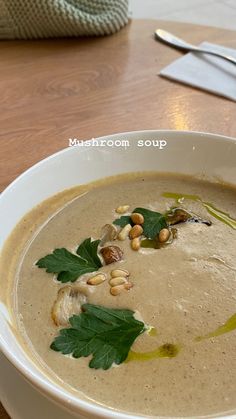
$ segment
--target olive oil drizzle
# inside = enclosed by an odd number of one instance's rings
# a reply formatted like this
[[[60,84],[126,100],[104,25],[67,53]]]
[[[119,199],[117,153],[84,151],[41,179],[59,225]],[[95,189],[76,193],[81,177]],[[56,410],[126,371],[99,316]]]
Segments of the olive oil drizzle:
[[[181,203],[183,199],[185,199],[192,200],[196,202],[200,202],[205,208],[210,215],[236,230],[236,219],[233,218],[228,214],[221,210],[217,208],[212,204],[208,202],[203,201],[199,196],[195,195],[184,194],[180,194],[169,192],[165,192],[161,195],[166,198],[171,198],[176,200],[177,204]]]
[[[160,346],[156,349],[152,351],[146,352],[136,352],[131,350],[129,353],[127,358],[125,362],[134,361],[147,361],[158,358],[172,358],[178,355],[180,348],[179,346],[174,344],[167,343],[165,344]]]
[[[155,327],[151,326],[150,327],[147,331],[148,335],[152,337],[158,336],[157,335],[157,329]]]
[[[235,313],[222,325],[212,332],[209,333],[203,336],[200,336],[194,339],[197,341],[200,341],[214,337],[218,337],[219,336],[230,332],[236,329],[236,313]]]
[[[178,345],[166,343],[166,344],[160,346],[156,349],[152,351],[144,352],[138,352],[130,350],[127,358],[125,362],[134,361],[147,361],[158,358],[171,358],[175,357],[179,354],[180,350],[180,346]],[[205,335],[196,337],[194,340],[198,342],[215,337],[217,337],[227,333],[231,332],[236,329],[236,312],[222,325],[213,331]],[[156,328],[151,328],[149,332],[148,331],[149,335],[154,336],[156,335]]]
[[[125,362],[134,361],[147,361],[158,358],[171,358],[175,357],[179,354],[180,350],[180,346],[178,345],[166,343],[166,344],[160,346],[156,349],[152,351],[144,352],[138,352],[130,350],[127,358]],[[227,333],[231,332],[236,329],[236,312],[222,325],[213,331],[205,335],[196,337],[194,340],[198,342],[215,337],[217,337]],[[156,335],[156,328],[151,328],[149,332],[148,331],[149,335],[154,336]]]

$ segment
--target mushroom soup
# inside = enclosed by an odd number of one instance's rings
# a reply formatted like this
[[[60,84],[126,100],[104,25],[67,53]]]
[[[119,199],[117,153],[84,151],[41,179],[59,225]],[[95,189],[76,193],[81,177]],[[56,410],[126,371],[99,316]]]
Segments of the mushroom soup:
[[[211,183],[183,176],[138,173],[130,175],[124,175],[65,191],[45,201],[25,216],[18,225],[7,242],[1,260],[1,281],[6,281],[6,266],[8,266],[8,289],[0,292],[11,307],[16,326],[16,333],[33,361],[53,380],[79,397],[118,410],[142,415],[161,416],[215,416],[223,412],[236,411],[235,387],[236,383],[236,264],[235,260],[236,228],[236,190],[229,186]]]

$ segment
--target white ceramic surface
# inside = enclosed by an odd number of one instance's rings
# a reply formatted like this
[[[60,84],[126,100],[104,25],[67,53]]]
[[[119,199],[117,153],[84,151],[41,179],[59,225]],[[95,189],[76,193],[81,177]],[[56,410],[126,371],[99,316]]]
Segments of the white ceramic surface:
[[[74,419],[79,417],[66,411],[41,394],[31,385],[25,379],[7,359],[0,351],[0,390],[1,402],[12,419]]]
[[[85,183],[107,176],[127,172],[153,170],[163,172],[178,172],[210,178],[216,178],[236,184],[236,172],[235,168],[236,156],[236,140],[220,136],[200,133],[165,131],[142,131],[144,132],[123,133],[99,139],[100,147],[71,147],[56,154],[37,164],[22,175],[3,192],[0,198],[0,219],[5,221],[1,227],[0,248],[16,224],[25,213],[42,200],[66,188]],[[124,419],[137,417],[123,414],[84,402],[64,391],[59,385],[53,384],[40,372],[26,356],[10,330],[8,323],[9,318],[8,313],[4,306],[0,303],[0,347],[6,356],[36,388],[61,405],[81,416],[88,418],[115,418]],[[102,146],[102,141],[112,141],[125,140],[129,142],[129,147],[120,147]],[[149,144],[152,140],[166,140],[167,144],[162,150]],[[150,141],[147,146],[138,147],[138,140]]]

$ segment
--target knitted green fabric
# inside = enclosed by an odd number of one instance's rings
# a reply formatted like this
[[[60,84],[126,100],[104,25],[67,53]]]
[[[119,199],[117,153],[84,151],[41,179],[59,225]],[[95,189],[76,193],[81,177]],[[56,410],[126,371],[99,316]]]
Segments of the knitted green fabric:
[[[122,28],[128,21],[128,0],[0,0],[0,39],[26,39],[56,37],[100,35],[108,35],[114,33]]]

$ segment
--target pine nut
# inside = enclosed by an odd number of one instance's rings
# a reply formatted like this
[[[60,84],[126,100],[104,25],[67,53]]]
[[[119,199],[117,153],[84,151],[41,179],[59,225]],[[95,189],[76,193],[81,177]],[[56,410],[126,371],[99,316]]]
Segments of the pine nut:
[[[131,242],[131,248],[136,251],[137,251],[139,250],[141,246],[140,239],[138,237],[134,238]]]
[[[136,224],[140,225],[144,223],[144,218],[142,214],[138,213],[132,213],[131,216],[131,220],[132,220],[134,224]]]
[[[113,296],[117,296],[118,295],[125,290],[128,290],[132,288],[133,286],[133,284],[129,282],[130,283],[126,283],[119,285],[115,286],[110,288],[110,292]]]
[[[91,277],[87,280],[87,284],[92,285],[98,285],[105,281],[106,279],[106,275],[102,273],[96,275],[92,277]]]
[[[125,290],[129,290],[133,287],[133,283],[129,282],[125,283],[124,286]]]
[[[120,284],[122,285],[118,285],[110,288],[110,292],[113,296],[117,296],[118,295],[123,291],[125,290],[124,285],[125,284]]]
[[[163,228],[159,233],[158,238],[160,243],[164,243],[168,240],[170,235],[170,231],[166,228]]]
[[[119,233],[118,235],[118,239],[122,241],[123,241],[128,237],[130,230],[131,232],[132,226],[130,224],[126,224],[128,225],[125,225]]]
[[[127,283],[127,279],[124,277],[113,277],[115,278],[111,278],[109,281],[110,286],[112,287],[126,283]]]
[[[110,274],[112,278],[119,277],[128,277],[130,275],[129,272],[129,271],[121,269],[114,269],[116,270],[112,270]]]
[[[123,205],[118,207],[117,207],[115,211],[117,211],[115,212],[119,214],[123,214],[125,213],[129,210],[130,206],[128,205]]]
[[[129,234],[129,236],[131,240],[138,237],[142,235],[143,231],[143,228],[139,225],[134,225],[130,231]]]

